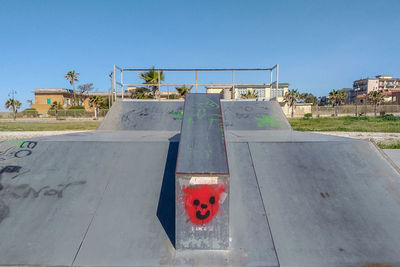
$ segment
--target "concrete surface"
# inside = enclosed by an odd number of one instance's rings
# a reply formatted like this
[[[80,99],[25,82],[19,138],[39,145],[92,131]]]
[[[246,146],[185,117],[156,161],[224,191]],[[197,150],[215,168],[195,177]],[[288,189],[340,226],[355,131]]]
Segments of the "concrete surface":
[[[392,161],[394,163],[400,168],[400,149],[385,149],[383,150],[386,155],[389,156],[389,157]]]
[[[180,174],[219,174],[228,175],[229,173],[227,161],[224,132],[222,126],[220,106],[219,95],[215,94],[190,94],[186,97],[184,111],[184,118],[182,125],[179,148],[179,155],[176,172]]]
[[[129,131],[125,128],[110,130],[30,139],[34,142],[0,142],[0,265],[62,265],[85,266],[157,266],[164,265],[191,266],[196,265],[219,266],[355,266],[376,262],[400,265],[400,175],[375,146],[365,141],[295,132],[290,129],[275,130],[268,128],[258,130],[244,129],[234,121],[231,130],[226,130],[228,159],[231,178],[230,219],[230,249],[221,251],[177,251],[174,247],[174,177],[179,131],[167,126],[174,118],[159,124],[133,123],[135,129]],[[117,106],[104,121],[110,122],[113,116],[118,117]],[[384,151],[397,163],[396,152]],[[131,107],[131,102],[119,104],[120,111],[125,104]],[[116,124],[102,126],[113,128]]]

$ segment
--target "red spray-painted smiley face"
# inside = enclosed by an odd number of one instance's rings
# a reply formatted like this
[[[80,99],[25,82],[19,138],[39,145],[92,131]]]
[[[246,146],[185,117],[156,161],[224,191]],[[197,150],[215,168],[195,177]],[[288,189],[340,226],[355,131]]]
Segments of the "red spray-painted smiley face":
[[[219,185],[203,185],[196,187],[187,187],[182,190],[186,194],[185,201],[185,209],[189,217],[191,222],[198,225],[206,224],[212,220],[214,216],[218,213],[219,207],[219,202],[221,194],[225,191],[225,187],[224,183]]]

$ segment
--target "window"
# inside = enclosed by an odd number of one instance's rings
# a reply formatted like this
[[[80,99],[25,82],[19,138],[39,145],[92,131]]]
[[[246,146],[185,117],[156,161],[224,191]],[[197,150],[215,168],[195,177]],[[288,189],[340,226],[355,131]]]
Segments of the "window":
[[[265,89],[254,89],[254,93],[259,97],[265,97]]]
[[[70,99],[66,99],[66,104],[69,105],[70,103]]]
[[[45,103],[50,104],[51,104],[51,99],[49,98],[47,98],[47,102]]]

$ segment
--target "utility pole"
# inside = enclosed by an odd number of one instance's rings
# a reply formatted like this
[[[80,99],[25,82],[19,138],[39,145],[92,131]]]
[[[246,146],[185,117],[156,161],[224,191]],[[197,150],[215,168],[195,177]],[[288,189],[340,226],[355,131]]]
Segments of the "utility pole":
[[[113,80],[113,73],[112,71],[109,75],[110,79],[110,87],[108,99],[109,99],[109,110],[111,107],[112,98]]]

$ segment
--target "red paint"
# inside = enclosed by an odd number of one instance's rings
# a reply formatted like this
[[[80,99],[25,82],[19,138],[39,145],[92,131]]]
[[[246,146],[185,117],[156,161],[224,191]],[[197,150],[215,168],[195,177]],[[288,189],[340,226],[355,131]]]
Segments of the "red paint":
[[[218,185],[204,185],[193,187],[189,187],[183,188],[183,193],[186,195],[185,200],[185,209],[188,215],[191,222],[198,225],[206,224],[212,220],[214,216],[218,213],[219,207],[219,202],[221,193],[225,191],[225,184],[220,184]]]

